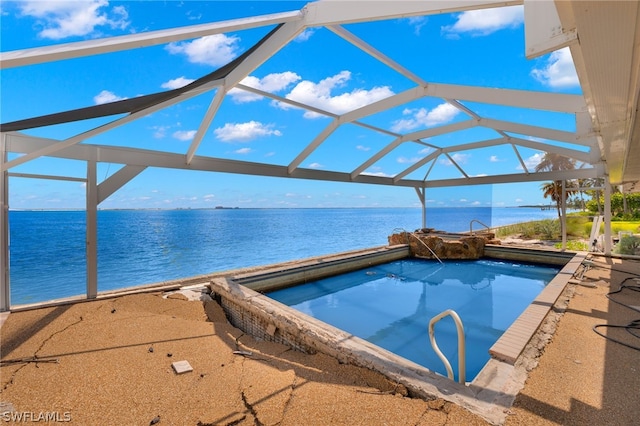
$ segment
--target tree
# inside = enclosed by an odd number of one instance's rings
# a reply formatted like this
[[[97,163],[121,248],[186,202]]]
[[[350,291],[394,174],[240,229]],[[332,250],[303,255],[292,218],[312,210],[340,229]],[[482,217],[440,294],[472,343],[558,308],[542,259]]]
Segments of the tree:
[[[623,194],[619,192],[612,192],[610,199],[610,204],[612,215],[615,217],[624,218],[628,218],[628,220],[637,220],[640,216],[640,193]],[[587,207],[589,211],[596,213],[604,201],[602,196],[598,196],[587,202]],[[625,214],[625,199],[626,201],[626,211],[629,212]]]
[[[591,197],[591,201],[595,201],[597,208],[597,210],[588,207],[589,205],[587,203],[587,208],[591,211],[597,212],[598,215],[602,215],[602,207],[601,200],[600,189],[593,189],[585,191]],[[585,187],[594,188],[600,188],[604,186],[605,182],[603,178],[590,178],[584,180],[582,185]]]
[[[577,182],[578,188],[578,192],[580,199],[580,209],[583,211],[587,210],[586,209],[586,204],[584,198],[584,189],[587,185],[587,179],[578,179]]]
[[[573,183],[565,183],[565,200],[562,199],[562,181],[558,180],[541,185],[544,198],[550,198],[555,203],[561,226],[561,232],[564,236],[565,232],[562,221],[561,208],[563,201],[566,202],[569,197],[576,192]],[[535,168],[535,172],[546,171],[552,171],[575,170],[575,160],[553,153],[546,152],[539,164]]]

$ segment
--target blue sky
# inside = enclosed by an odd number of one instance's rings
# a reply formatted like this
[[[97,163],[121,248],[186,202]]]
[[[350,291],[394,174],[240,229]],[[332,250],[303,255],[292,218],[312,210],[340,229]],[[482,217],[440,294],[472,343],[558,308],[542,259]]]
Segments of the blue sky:
[[[429,82],[579,94],[581,89],[567,48],[530,61],[524,58],[523,7],[514,7],[378,22],[344,25],[347,29]],[[1,70],[1,123],[177,88],[207,74],[241,54],[271,29],[258,28],[140,49]],[[103,0],[69,1],[1,1],[1,51],[8,51],[300,9],[306,2],[236,1],[147,1],[119,2]],[[420,206],[414,189],[172,170],[148,169],[102,203],[99,208],[197,208],[221,205],[232,207],[399,207]],[[414,87],[412,82],[342,40],[326,29],[307,30],[248,76],[242,83],[336,113],[342,113]],[[288,165],[327,123],[327,118],[233,88],[226,97],[196,154],[230,159]],[[214,94],[209,92],[83,142],[185,153]],[[349,172],[391,141],[389,137],[349,124],[342,127],[302,163],[300,167]],[[427,190],[428,206],[507,206],[544,203],[538,183]],[[84,208],[84,183],[12,177],[10,181],[10,209]],[[466,117],[441,99],[425,98],[361,120],[402,133],[454,123]],[[522,169],[511,146],[501,146],[452,156],[471,175],[518,173]],[[575,125],[570,115],[487,105],[472,105],[486,117],[532,124],[542,122],[560,130],[573,130]],[[432,151],[427,147],[412,143],[404,144],[365,172],[376,175],[392,177]],[[12,172],[85,177],[85,162],[44,158],[18,165]],[[109,118],[29,130],[27,134],[63,139],[110,120]],[[437,146],[489,138],[486,130],[476,128],[430,139]],[[460,173],[449,160],[439,159],[428,174],[431,179],[459,178]],[[520,149],[527,166],[534,167],[544,153],[530,149]],[[117,171],[122,165],[99,163],[99,181]],[[419,179],[425,176],[424,167],[408,177]]]

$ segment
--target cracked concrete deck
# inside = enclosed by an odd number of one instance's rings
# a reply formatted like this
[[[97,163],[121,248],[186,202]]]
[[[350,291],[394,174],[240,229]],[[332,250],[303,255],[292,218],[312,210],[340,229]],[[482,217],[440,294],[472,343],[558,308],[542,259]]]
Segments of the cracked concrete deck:
[[[456,405],[442,400],[427,401],[406,397],[406,389],[369,370],[343,364],[323,354],[307,355],[278,344],[259,342],[230,325],[216,302],[192,302],[179,295],[166,299],[158,292],[10,313],[1,328],[0,402],[20,412],[50,412],[69,413],[73,424],[149,424],[155,418],[159,425],[325,425],[329,424],[380,425],[485,425],[483,420]],[[590,329],[600,323],[625,324],[639,317],[639,313],[611,302],[604,295],[633,273],[640,274],[640,262],[595,258],[596,266],[585,275],[599,284],[594,288],[576,286],[567,311],[560,317],[555,334],[538,360],[528,360],[531,372],[506,421],[506,425],[633,425],[640,417],[640,353],[600,337]],[[184,359],[195,369],[177,376],[170,364]],[[629,292],[615,296],[634,305],[640,305],[640,293]],[[606,331],[635,345],[640,340],[619,329]]]
[[[177,299],[163,299],[160,294],[138,294],[119,298],[12,313],[2,327],[1,401],[12,404],[16,412],[68,412],[75,424],[134,424],[147,425],[159,415],[161,425],[266,425],[387,424],[391,425],[486,424],[482,420],[455,405],[441,401],[428,402],[403,396],[406,390],[391,383],[381,375],[365,369],[342,364],[324,354],[307,355],[273,343],[259,342],[228,324],[220,306],[213,302],[195,302]],[[178,375],[174,373],[170,363],[186,359],[195,371]]]

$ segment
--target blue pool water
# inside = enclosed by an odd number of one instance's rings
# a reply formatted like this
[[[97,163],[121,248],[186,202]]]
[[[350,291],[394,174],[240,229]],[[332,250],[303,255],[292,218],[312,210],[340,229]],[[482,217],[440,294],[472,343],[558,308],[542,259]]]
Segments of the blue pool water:
[[[559,268],[506,261],[483,260],[473,261],[447,261],[442,265],[435,261],[416,259],[406,259],[268,293],[270,297],[278,301],[446,376],[446,369],[431,347],[428,335],[428,324],[431,318],[447,309],[454,309],[463,321],[466,339],[466,379],[472,381],[489,359],[488,350],[558,272]],[[456,327],[451,317],[446,317],[435,325],[435,335],[439,347],[451,362],[456,380],[458,376],[457,365],[458,353]]]

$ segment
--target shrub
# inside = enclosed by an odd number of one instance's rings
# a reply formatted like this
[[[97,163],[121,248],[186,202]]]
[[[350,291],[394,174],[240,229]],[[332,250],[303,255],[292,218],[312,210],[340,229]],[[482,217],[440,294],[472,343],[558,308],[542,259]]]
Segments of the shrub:
[[[558,237],[560,233],[560,224],[558,220],[546,219],[541,221],[535,222],[535,233],[539,235],[541,239],[545,239],[550,240]]]
[[[633,233],[640,232],[640,223],[636,222],[623,221],[615,222],[612,221],[612,233],[616,234],[619,232],[631,232]]]
[[[529,223],[525,223],[521,226],[519,231],[523,238],[533,238],[535,237],[537,232],[536,229],[535,222],[527,222]]]
[[[639,254],[640,250],[640,237],[632,236],[623,236],[612,252],[619,254],[623,254],[632,255]]]
[[[588,217],[573,215],[567,216],[567,235],[573,236],[581,238],[588,238],[590,235],[592,224],[592,220]]]
[[[567,241],[567,247],[566,245],[567,250],[576,251],[589,251],[590,247],[588,246],[590,245],[585,242],[572,240],[568,240],[570,241]],[[554,244],[554,248],[560,249],[562,248],[562,242]]]
[[[631,214],[630,216],[635,217],[640,210],[640,193],[632,193],[627,195],[626,193],[627,207]],[[611,209],[614,216],[622,215],[624,203],[623,198],[623,194],[619,193],[611,194]],[[597,201],[593,199],[586,202],[587,209],[592,212],[597,212]],[[604,204],[604,198],[601,194],[600,201],[602,207]]]
[[[520,234],[524,238],[533,238],[535,235],[535,229],[534,222],[528,222],[524,223],[519,223],[500,227],[497,231],[496,235],[499,237],[505,237],[511,235]]]
[[[616,234],[621,231],[624,232],[640,233],[640,221],[614,221],[612,220],[611,224],[612,234]],[[587,223],[583,225],[583,229],[585,237],[589,236],[591,231],[592,223]],[[600,234],[604,233],[604,224],[602,224],[600,228]]]

